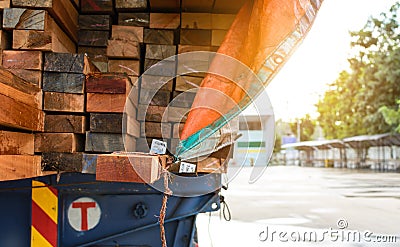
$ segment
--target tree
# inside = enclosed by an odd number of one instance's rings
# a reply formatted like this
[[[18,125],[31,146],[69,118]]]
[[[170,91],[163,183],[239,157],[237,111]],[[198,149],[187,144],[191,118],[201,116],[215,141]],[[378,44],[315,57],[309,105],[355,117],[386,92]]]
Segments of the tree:
[[[296,121],[297,122],[290,123],[290,126],[292,133],[297,133],[297,125],[299,121],[300,127],[300,141],[308,141],[312,140],[312,136],[314,132],[316,124],[315,120],[312,120],[309,114],[306,114],[305,117],[302,118]]]
[[[397,110],[393,109],[391,109],[386,106],[381,107],[379,110],[383,115],[386,122],[388,124],[391,126],[393,126],[393,131],[400,133],[400,100],[398,100],[397,103],[398,105]]]
[[[379,109],[384,106],[391,108],[395,107],[396,100],[400,98],[400,36],[398,15],[400,3],[396,3],[390,9],[388,13],[383,13],[377,18],[370,17],[362,30],[355,32],[351,32],[352,40],[351,46],[355,54],[348,60],[350,65],[350,70],[341,72],[337,80],[331,84],[329,89],[321,100],[317,104],[318,111],[320,115],[318,119],[320,124],[328,138],[341,138],[349,136],[384,133],[390,131],[390,126],[384,121],[384,117]]]

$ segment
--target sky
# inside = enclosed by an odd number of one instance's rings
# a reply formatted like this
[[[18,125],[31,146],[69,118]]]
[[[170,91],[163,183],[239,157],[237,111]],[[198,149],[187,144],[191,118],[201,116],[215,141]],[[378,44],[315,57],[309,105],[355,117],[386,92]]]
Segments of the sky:
[[[315,105],[327,89],[327,85],[335,81],[341,71],[348,68],[347,58],[350,58],[350,38],[349,31],[356,31],[362,29],[370,16],[378,16],[381,12],[386,12],[397,0],[324,0],[313,26],[305,39],[285,65],[268,86],[266,90],[270,98],[276,119],[282,119],[286,121],[290,121],[302,117],[308,113],[313,117],[318,117]]]

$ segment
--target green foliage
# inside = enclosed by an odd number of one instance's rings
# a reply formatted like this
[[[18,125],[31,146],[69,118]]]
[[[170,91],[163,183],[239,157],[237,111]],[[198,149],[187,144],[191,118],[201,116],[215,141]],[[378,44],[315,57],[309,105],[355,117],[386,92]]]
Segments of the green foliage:
[[[302,118],[298,120],[300,124],[300,141],[308,141],[312,140],[312,136],[314,132],[316,124],[316,121],[311,119],[310,115],[306,113],[305,117]],[[296,122],[290,123],[290,126],[292,133],[297,133],[297,120]]]
[[[327,138],[341,138],[351,136],[367,134],[376,134],[388,132],[391,128],[384,120],[383,114],[378,110],[385,105],[389,108],[394,108],[396,100],[400,98],[400,37],[398,11],[399,13],[400,3],[396,3],[391,8],[388,13],[383,13],[377,18],[370,17],[364,28],[359,31],[350,33],[352,37],[352,41],[351,45],[356,54],[348,60],[350,64],[350,71],[342,71],[336,81],[331,84],[329,89],[321,100],[317,104],[318,111],[320,114],[318,120],[325,133]]]
[[[393,131],[400,133],[400,100],[398,100],[397,103],[398,104],[397,109],[391,109],[386,106],[381,107],[379,110],[383,115],[386,122],[388,124],[391,126],[393,126]]]

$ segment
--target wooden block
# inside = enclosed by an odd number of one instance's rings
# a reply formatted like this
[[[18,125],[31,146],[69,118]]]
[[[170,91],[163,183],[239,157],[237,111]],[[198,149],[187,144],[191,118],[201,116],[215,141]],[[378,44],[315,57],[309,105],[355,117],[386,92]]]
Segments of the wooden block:
[[[167,29],[175,29],[179,28],[180,24],[180,14],[178,13],[150,13],[150,28]]]
[[[136,141],[136,152],[138,152],[149,153],[151,145],[151,138],[148,139],[144,138],[137,138]]]
[[[78,44],[81,46],[90,46],[101,47],[105,47],[107,46],[107,42],[109,38],[110,32],[108,31],[88,30],[80,30],[79,33]]]
[[[142,10],[147,8],[147,0],[115,0],[115,7],[118,11],[137,10]]]
[[[168,91],[145,89],[142,88],[140,92],[139,103],[139,104],[148,105],[164,106],[168,106],[168,104],[170,100],[170,92]]]
[[[42,72],[40,71],[35,70],[17,69],[7,69],[7,70],[20,78],[35,85],[36,87],[41,88],[42,82]]]
[[[166,163],[166,156],[161,156],[149,155],[137,153],[138,154],[131,154],[127,155],[121,154],[99,155],[97,159],[96,174],[96,180],[105,181],[125,182],[148,183],[152,183],[159,179],[160,175],[160,169],[162,162]]]
[[[174,123],[173,126],[173,133],[172,137],[175,138],[179,138],[184,126],[184,123]]]
[[[0,0],[0,9],[3,9],[11,7],[10,6],[10,1],[12,0]]]
[[[89,112],[93,112],[114,113],[123,113],[126,100],[126,95],[124,94],[109,94],[91,93],[87,93],[87,100],[86,111]]]
[[[211,45],[214,46],[220,46],[222,43],[227,33],[227,30],[212,30],[212,38]]]
[[[77,33],[78,19],[78,12],[70,1],[60,0],[12,0],[13,7],[21,7],[32,8],[45,9],[49,11],[52,16],[57,22],[68,34],[76,42],[78,37]]]
[[[78,49],[78,53],[81,54],[86,54],[89,59],[92,63],[99,62],[103,62],[107,64],[108,63],[108,59],[106,53],[107,48],[101,47],[82,46],[79,46]]]
[[[163,76],[151,75],[143,74],[141,77],[141,88],[144,89],[159,89],[172,92],[173,82],[172,78],[168,76]]]
[[[140,62],[137,60],[121,60],[123,59],[117,60],[112,60],[110,59],[108,63],[109,72],[116,72],[123,73],[127,73],[128,75],[139,76],[140,72]]]
[[[128,26],[145,27],[149,27],[149,21],[150,17],[149,13],[118,13],[118,25],[123,26]]]
[[[33,155],[34,153],[34,135],[32,134],[15,132],[5,131],[0,131],[0,155]]]
[[[182,12],[182,28],[189,29],[212,29],[212,22],[211,13],[188,13],[184,12],[183,14]]]
[[[172,100],[170,105],[172,106],[189,108],[191,107],[193,102],[196,95],[196,93],[194,92],[188,92],[180,93],[175,91],[174,93],[173,91],[173,100]]]
[[[212,14],[211,17],[212,18],[211,25],[212,23],[211,29],[218,30],[229,30],[236,16],[235,14]]]
[[[185,12],[199,12],[197,13],[211,12],[213,7],[214,1],[215,0],[199,0],[195,1],[189,0],[182,0],[182,10]]]
[[[42,93],[40,89],[35,85],[24,80],[16,76],[12,73],[4,69],[0,69],[0,94],[9,97],[17,102],[23,103],[23,104],[36,109],[42,109]],[[6,104],[3,101],[2,104]],[[7,102],[12,102],[11,100]]]
[[[34,131],[43,131],[43,125],[44,115],[42,111],[38,109],[19,102],[12,98],[6,96],[0,93],[0,101],[2,105],[0,108],[0,125],[6,126],[8,127],[17,128]]]
[[[174,44],[174,33],[172,30],[152,29],[145,29],[144,32],[144,43],[151,44],[170,44],[170,45]]]
[[[167,121],[170,122],[186,122],[187,116],[187,115],[189,112],[190,108],[180,107],[175,107],[169,106],[168,109],[168,116]]]
[[[83,151],[83,136],[78,135],[73,133],[35,133],[35,151],[40,153],[45,152],[56,152],[71,153],[76,152]]]
[[[197,162],[196,168],[196,172],[199,173],[224,173],[226,172],[224,168],[224,167],[221,166],[221,162],[220,159],[208,157],[209,158],[202,159]]]
[[[46,132],[61,133],[71,133],[84,134],[86,130],[86,118],[85,116],[73,115],[51,115],[47,114],[45,115],[44,126],[44,131]]]
[[[171,131],[172,127],[171,123],[165,123],[145,122],[141,122],[141,137],[145,137],[162,138],[171,138]]]
[[[111,58],[133,59],[140,59],[140,50],[139,43],[135,41],[117,40],[108,40],[107,51],[107,56]]]
[[[178,45],[178,54],[184,53],[187,52],[201,51],[205,51],[216,52],[218,49],[218,47],[210,46],[203,46],[185,45]]]
[[[3,50],[2,53],[2,66],[5,68],[35,70],[42,70],[43,62],[42,56],[42,52],[38,51],[23,51],[7,50]]]
[[[174,60],[167,59],[163,60],[147,59],[146,57],[144,65],[145,74],[150,75],[167,76],[171,77],[175,77],[177,68],[176,63]]]
[[[147,44],[146,47],[146,51],[145,58],[149,59],[153,59],[160,60],[176,55],[176,46],[172,45],[163,45]]]
[[[185,91],[197,88],[199,87],[203,79],[202,77],[184,76],[178,76],[176,79],[176,83],[175,90],[184,92]]]
[[[137,120],[140,121],[147,121],[160,122],[162,121],[167,122],[168,120],[167,115],[168,117],[168,112],[166,111],[167,107],[148,105],[150,106],[144,105],[139,105],[138,107]],[[164,113],[165,115],[164,119],[163,117]]]
[[[13,49],[38,50],[44,51],[61,52],[67,52],[71,53],[75,52],[76,48],[74,43],[70,40],[66,34],[61,31],[61,28],[56,30],[50,31],[24,30],[13,30],[13,41],[12,45]]]
[[[149,0],[150,4],[151,12],[179,12],[180,10],[181,5],[180,4],[180,0],[171,0],[167,1],[163,0]]]
[[[41,156],[25,155],[0,155],[0,180],[2,181],[9,180],[13,180],[27,178],[36,177],[41,175]]]
[[[128,97],[130,101],[130,103],[137,107],[139,99],[139,93],[138,86],[135,85],[131,87],[129,92]],[[131,80],[132,82],[132,79]]]
[[[36,30],[40,30],[44,31],[46,28],[48,16],[47,12],[44,10],[37,10],[21,8],[8,8],[3,10],[3,29],[23,29]]]
[[[113,1],[111,0],[80,0],[80,9],[82,13],[93,13],[100,14],[98,13],[112,14],[113,12]]]
[[[47,111],[73,112],[84,112],[84,95],[66,93],[50,92],[45,92],[44,95],[44,110]]]
[[[110,15],[79,15],[79,29],[82,30],[110,30],[111,25],[112,21],[111,20]]]
[[[131,84],[129,77],[124,74],[108,73],[96,73],[86,76],[86,92],[91,93],[106,93],[125,94],[129,93],[130,84]]]
[[[119,40],[130,41],[143,42],[144,31],[143,27],[129,26],[113,25],[112,27],[112,31],[111,38],[114,39]]]
[[[185,29],[181,29],[180,36],[180,44],[185,45],[193,45],[206,46],[210,46],[211,44],[211,30],[199,30]]]
[[[44,71],[54,72],[77,73],[87,74],[97,72],[97,69],[92,65],[87,56],[83,54],[67,53],[45,53],[44,64]]]
[[[103,133],[95,133],[87,131],[86,134],[85,152],[106,152],[125,151],[124,146],[123,139],[121,134]]]
[[[84,74],[69,73],[59,72],[43,72],[43,91],[48,92],[74,93],[83,94],[84,92],[85,78]]]
[[[95,113],[90,113],[90,132],[105,133],[122,133],[122,122],[123,114],[117,114]]]
[[[45,171],[49,171],[70,172],[81,172],[83,167],[83,153],[79,152],[75,153],[57,153],[51,152],[53,153],[42,153],[42,169]]]

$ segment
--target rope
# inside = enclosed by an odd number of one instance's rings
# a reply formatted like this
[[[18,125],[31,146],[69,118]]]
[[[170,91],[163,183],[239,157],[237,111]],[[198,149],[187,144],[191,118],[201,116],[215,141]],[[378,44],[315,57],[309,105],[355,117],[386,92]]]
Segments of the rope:
[[[164,224],[167,206],[168,196],[172,195],[172,191],[169,189],[168,184],[169,178],[168,173],[169,172],[165,170],[163,171],[164,185],[165,191],[163,196],[162,205],[160,211],[159,221],[160,227],[160,238],[161,236],[162,247],[167,247],[167,243],[166,239],[165,230]]]

